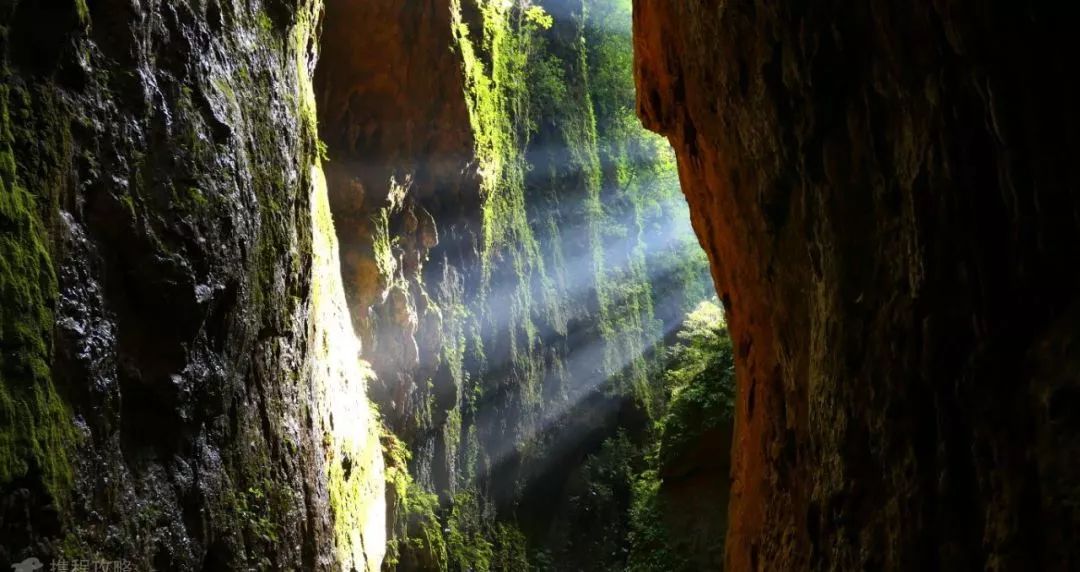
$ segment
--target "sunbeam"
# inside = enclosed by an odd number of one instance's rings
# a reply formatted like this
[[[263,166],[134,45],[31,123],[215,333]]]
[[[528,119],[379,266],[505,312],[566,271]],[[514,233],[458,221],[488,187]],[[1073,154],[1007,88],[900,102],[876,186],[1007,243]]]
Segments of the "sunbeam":
[[[626,0],[451,0],[449,22],[456,61],[430,59],[441,81],[461,72],[465,109],[455,109],[410,91],[418,76],[393,79],[384,67],[363,63],[356,73],[329,66],[340,78],[323,76],[323,137],[328,146],[330,194],[343,250],[342,261],[354,324],[364,342],[362,354],[378,373],[371,390],[388,426],[412,459],[389,459],[391,468],[407,463],[408,471],[395,480],[397,493],[425,500],[390,508],[403,518],[392,531],[388,558],[432,558],[439,538],[466,537],[477,546],[501,542],[481,531],[513,525],[523,489],[558,482],[556,475],[587,462],[614,434],[630,431],[641,440],[627,455],[642,459],[650,426],[664,417],[668,400],[665,372],[668,350],[687,313],[712,292],[707,264],[692,227],[672,151],[664,140],[643,130],[634,114],[634,84],[631,76],[630,3]],[[448,123],[447,133],[468,133],[452,141],[423,129],[405,110],[405,104]],[[347,83],[361,71],[376,74],[386,82],[354,90]],[[365,46],[343,22],[327,20],[331,35]],[[408,541],[416,521],[438,523],[439,533]],[[491,563],[451,551],[460,568],[488,569]],[[390,121],[370,120],[389,104]],[[420,23],[413,37],[438,35]],[[423,86],[448,94],[454,88],[440,84]],[[355,50],[340,56],[355,62]]]

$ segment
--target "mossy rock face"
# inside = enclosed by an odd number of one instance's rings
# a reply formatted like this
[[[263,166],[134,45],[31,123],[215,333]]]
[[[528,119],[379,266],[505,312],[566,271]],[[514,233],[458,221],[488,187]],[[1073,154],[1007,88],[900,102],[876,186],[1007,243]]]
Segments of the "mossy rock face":
[[[392,473],[409,477],[397,480],[388,503],[393,531],[387,567],[402,570],[524,569],[569,552],[556,544],[589,532],[582,526],[568,526],[564,535],[550,534],[567,498],[551,498],[606,438],[631,425],[637,438],[664,401],[655,345],[708,290],[705,258],[683,257],[697,249],[685,214],[672,156],[659,138],[642,131],[634,118],[628,0],[542,0],[529,3],[472,0],[422,4],[404,11],[394,2],[327,1],[327,16],[317,79],[321,134],[327,145],[329,190],[344,254],[345,281],[355,322],[364,339],[364,355],[380,375],[373,393],[390,428],[411,453],[408,461],[389,459]],[[622,525],[602,552],[561,565],[615,565],[626,557],[605,549],[626,540]],[[611,513],[628,510],[627,497],[604,508]]]
[[[312,71],[320,8],[318,0],[183,0],[145,7],[122,0],[17,0],[0,17],[4,85],[3,188],[3,354],[0,414],[13,421],[1,434],[0,508],[1,562],[30,555],[135,558],[138,569],[321,569],[378,556],[346,523],[369,523],[381,505],[370,496],[382,485],[370,418],[361,414],[363,382],[344,383],[356,364],[340,357],[356,349],[333,338],[341,323],[313,323],[339,313],[326,275],[329,213],[311,217],[317,157],[328,158],[329,201],[334,204],[353,316],[379,380],[371,380],[386,420],[413,451],[399,503],[400,561],[418,568],[517,569],[529,566],[547,520],[519,509],[522,490],[545,475],[552,454],[572,435],[572,404],[631,403],[636,427],[657,407],[656,361],[644,356],[676,312],[703,277],[686,268],[667,273],[671,295],[652,289],[647,242],[672,212],[650,193],[678,196],[661,178],[675,174],[665,154],[639,132],[633,145],[612,142],[629,115],[628,66],[617,81],[597,73],[611,55],[594,50],[582,2],[537,2],[531,9],[489,0],[452,1],[440,14],[415,14],[419,27],[396,32],[401,10],[393,3],[344,2],[380,28],[369,36],[327,20],[329,69],[338,74],[369,40],[402,66],[375,61],[379,74],[432,67],[446,73],[384,77],[360,87],[368,105],[354,105],[352,90],[327,97],[327,146],[317,144]],[[571,450],[586,455],[623,423],[587,410],[599,437]],[[326,398],[349,392],[347,415],[326,406]],[[35,510],[28,537],[6,533],[23,526],[23,508]],[[358,122],[373,128],[367,141],[348,136]],[[328,125],[346,125],[336,139]]]
[[[322,446],[329,430],[313,380],[315,358],[338,350],[315,345],[320,328],[312,327],[312,183],[318,150],[311,82],[320,0],[278,0],[262,3],[180,1],[151,6],[111,0],[20,0],[4,5],[0,18],[0,349],[0,567],[33,555],[48,564],[54,557],[127,560],[137,569],[330,569],[339,561],[329,500],[332,482]],[[381,464],[364,474],[382,494]],[[366,403],[361,383],[356,402]]]
[[[22,514],[40,529],[56,534],[68,503],[72,478],[69,456],[75,435],[69,409],[58,393],[51,376],[52,335],[57,285],[50,249],[47,221],[51,207],[49,194],[38,195],[26,188],[43,191],[40,177],[52,173],[37,171],[20,178],[14,145],[16,134],[22,139],[31,133],[24,124],[11,125],[32,116],[29,97],[22,86],[9,84],[9,73],[3,71],[4,82],[0,89],[0,256],[0,394],[0,491],[8,491],[10,502],[7,515]],[[53,144],[62,147],[66,133],[60,128],[39,133],[42,149]],[[25,527],[3,526],[3,530],[15,532],[15,539],[29,546],[38,540],[34,534],[26,534]],[[32,148],[36,160],[41,150]],[[2,521],[6,525],[11,517],[5,516]]]

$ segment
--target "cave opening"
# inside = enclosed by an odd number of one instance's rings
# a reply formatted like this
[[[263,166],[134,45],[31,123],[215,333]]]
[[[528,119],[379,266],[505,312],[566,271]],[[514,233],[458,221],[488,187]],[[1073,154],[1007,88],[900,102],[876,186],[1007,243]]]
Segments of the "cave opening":
[[[659,569],[717,567],[722,558],[733,385],[730,346],[705,257],[694,235],[671,149],[663,139],[644,130],[635,116],[630,0],[585,0],[421,2],[327,0],[315,86],[326,177],[351,319],[374,375],[368,390],[381,415],[388,480],[386,569],[594,569],[635,564]]]

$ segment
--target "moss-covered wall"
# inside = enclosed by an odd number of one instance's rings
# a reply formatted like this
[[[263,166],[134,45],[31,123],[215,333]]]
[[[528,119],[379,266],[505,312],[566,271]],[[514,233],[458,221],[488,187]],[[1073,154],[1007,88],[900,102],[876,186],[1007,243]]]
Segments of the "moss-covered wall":
[[[366,374],[346,319],[326,195],[317,166],[316,118],[311,84],[323,7],[317,0],[185,0],[151,5],[118,1],[17,0],[0,5],[0,468],[0,566],[27,558],[130,562],[134,569],[377,569],[383,552],[383,476],[376,421],[366,401]]]
[[[325,179],[319,166],[312,168],[313,276],[309,324],[313,395],[311,406],[317,412],[327,473],[326,492],[333,517],[334,544],[340,570],[379,571],[386,548],[386,484],[389,480],[384,472],[383,453],[379,416],[367,398],[368,385],[376,380],[367,363],[357,360],[360,347],[349,317],[340,269],[339,250],[329,205]]]
[[[50,225],[55,222],[55,202],[62,189],[53,185],[62,184],[70,134],[65,127],[50,120],[34,121],[34,100],[25,88],[10,83],[12,71],[5,65],[0,71],[3,81],[0,87],[0,229],[0,309],[0,412],[0,482],[35,481],[41,488],[35,492],[62,505],[68,500],[72,476],[70,454],[75,432],[67,405],[58,393],[50,372],[53,343],[53,320],[58,286],[51,253]],[[15,147],[18,138],[34,159],[33,168],[20,171]],[[42,108],[47,118],[56,111],[47,100],[52,94],[44,93]]]
[[[562,519],[560,488],[623,424],[635,427],[637,441],[664,401],[656,347],[707,290],[706,264],[690,233],[669,149],[639,127],[633,115],[629,2],[618,1],[515,2],[460,0],[414,4],[383,0],[362,3],[330,1],[322,57],[316,77],[322,136],[327,143],[330,196],[344,250],[343,270],[355,325],[364,337],[363,354],[380,374],[373,391],[386,420],[391,541],[386,566],[404,570],[521,570],[551,555],[588,551],[584,544],[563,550],[570,535],[550,534]],[[629,499],[610,508],[626,513]],[[629,454],[642,458],[638,441]]]

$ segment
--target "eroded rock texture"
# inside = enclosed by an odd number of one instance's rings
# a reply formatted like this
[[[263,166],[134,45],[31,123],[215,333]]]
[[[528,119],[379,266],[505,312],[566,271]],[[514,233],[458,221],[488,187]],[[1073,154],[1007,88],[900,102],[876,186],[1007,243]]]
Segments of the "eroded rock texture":
[[[437,376],[442,340],[442,315],[431,303],[444,279],[443,264],[448,256],[459,264],[473,258],[479,215],[479,186],[471,168],[473,140],[469,117],[464,101],[460,58],[452,49],[450,9],[446,1],[405,2],[382,0],[360,3],[343,0],[329,0],[322,41],[322,58],[316,75],[321,135],[328,147],[327,177],[335,220],[342,246],[343,272],[355,326],[364,341],[364,353],[381,375],[375,394],[391,424],[400,431],[418,430],[410,414],[425,406],[428,379],[436,376],[445,393],[456,391],[447,375]]]
[[[1076,83],[1067,80],[1076,59],[1070,31],[1074,8],[1055,2],[801,3],[635,0],[635,39],[639,113],[648,126],[669,136],[679,156],[681,177],[699,237],[708,252],[738,350],[739,390],[727,563],[731,570],[839,569],[1072,569],[1078,565],[1080,465],[1078,454],[1076,341],[1080,194],[1074,160],[1079,150]]]
[[[0,566],[25,558],[112,561],[123,559],[138,570],[377,569],[383,548],[381,456],[349,327],[333,321],[344,305],[332,230],[311,230],[330,221],[317,167],[314,102],[311,84],[321,3],[313,0],[131,2],[124,0],[0,1],[0,176],[0,294],[0,348]],[[312,260],[335,267],[328,277]]]

